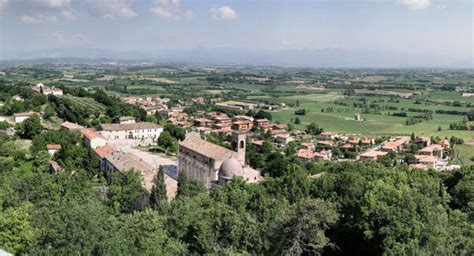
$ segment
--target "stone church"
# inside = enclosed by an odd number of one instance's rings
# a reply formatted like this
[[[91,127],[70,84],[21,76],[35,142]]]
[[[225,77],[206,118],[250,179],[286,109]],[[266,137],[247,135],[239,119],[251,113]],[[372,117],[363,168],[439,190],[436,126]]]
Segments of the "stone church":
[[[242,133],[233,133],[232,146],[235,150],[230,150],[202,139],[198,133],[191,133],[179,144],[178,163],[178,172],[185,172],[189,178],[195,179],[203,182],[208,190],[214,186],[219,186],[224,185],[231,180],[233,176],[238,176],[250,183],[256,183],[264,180],[259,171],[245,165],[246,135]]]

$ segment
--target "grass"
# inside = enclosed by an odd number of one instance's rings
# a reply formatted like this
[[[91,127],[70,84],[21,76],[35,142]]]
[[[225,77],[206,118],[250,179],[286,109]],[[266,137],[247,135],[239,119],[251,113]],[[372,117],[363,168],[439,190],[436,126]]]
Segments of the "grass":
[[[394,116],[389,113],[397,111],[381,110],[381,114],[363,114],[363,109],[352,107],[352,104],[358,100],[352,97],[345,97],[335,90],[326,94],[312,94],[306,95],[282,97],[278,99],[290,104],[295,104],[298,99],[301,106],[287,109],[275,112],[272,112],[273,120],[283,123],[293,123],[296,117],[294,111],[299,108],[303,108],[309,110],[307,114],[299,117],[302,123],[294,126],[300,130],[312,122],[314,122],[327,131],[350,134],[383,135],[409,135],[413,133],[417,135],[430,136],[438,136],[442,138],[454,136],[462,138],[467,142],[472,136],[472,131],[457,131],[449,130],[449,125],[455,122],[459,122],[463,120],[463,116],[455,115],[449,115],[433,114],[433,119],[412,125],[407,126],[405,123],[407,118]],[[376,102],[380,107],[389,106],[396,106],[401,111],[409,108],[426,109],[434,110],[439,109],[448,109],[465,110],[468,108],[450,107],[434,104],[414,104],[414,100],[410,99],[400,99],[398,103],[394,102],[388,102],[388,98],[378,97],[366,97],[368,102],[373,102],[383,99],[383,102]],[[354,113],[361,113],[363,121],[354,121]],[[345,106],[339,105],[334,103],[335,100],[342,101],[349,106]],[[419,113],[408,112],[409,117]],[[332,108],[333,112],[327,113],[328,108]],[[321,112],[324,108],[326,112]]]
[[[83,97],[65,96],[69,99],[80,106],[90,110],[93,111],[105,111],[106,107],[102,104],[95,101],[94,99],[90,98]]]
[[[459,154],[457,159],[456,159],[452,162],[458,164],[470,165],[474,164],[474,161],[472,161],[472,158],[474,158],[474,145],[462,144],[464,145],[457,145],[454,147],[455,151]]]

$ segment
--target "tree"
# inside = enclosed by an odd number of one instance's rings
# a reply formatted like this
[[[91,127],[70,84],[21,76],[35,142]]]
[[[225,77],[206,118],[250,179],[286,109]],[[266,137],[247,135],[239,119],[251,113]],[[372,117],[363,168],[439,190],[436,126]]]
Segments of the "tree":
[[[285,196],[290,203],[294,203],[300,200],[308,197],[310,190],[311,185],[309,180],[308,173],[299,166],[294,164],[290,164],[287,169],[283,177],[276,179],[276,183],[274,183],[272,189],[276,189],[278,195]]]
[[[455,208],[460,209],[470,214],[474,220],[474,174],[470,173],[470,174],[464,176],[450,191],[453,198],[452,202]]]
[[[417,162],[417,160],[415,156],[413,156],[415,155],[411,153],[407,153],[406,152],[405,157],[404,159],[405,163],[410,164],[416,164]]]
[[[272,120],[272,116],[271,113],[261,110],[259,110],[254,116],[255,119],[263,119],[265,118],[269,120]]]
[[[128,213],[135,211],[133,210],[143,209],[147,206],[148,202],[148,196],[146,190],[143,188],[141,179],[142,179],[141,174],[133,170],[127,172],[121,173],[114,172],[111,179],[112,181],[109,187],[107,197],[108,195],[108,204],[116,211]]]
[[[294,112],[295,114],[296,115],[306,115],[307,111],[306,109],[298,109]]]
[[[322,133],[323,131],[323,129],[319,127],[316,123],[313,122],[309,124],[306,128],[306,133],[313,135],[318,135]]]
[[[182,170],[179,174],[178,179],[178,183],[177,196],[189,196],[190,194],[190,186],[188,178],[185,172],[183,171]]]
[[[41,121],[39,117],[35,114],[25,120],[21,123],[17,125],[17,134],[22,138],[27,139],[31,139],[42,132],[43,130],[43,126],[41,125]]]
[[[269,155],[266,160],[266,165],[264,166],[263,173],[269,174],[272,177],[279,177],[284,175],[285,174],[288,167],[289,161],[287,157],[278,152],[274,152]]]
[[[165,181],[164,171],[161,165],[159,169],[159,170],[153,181],[155,183],[154,184],[151,190],[150,197],[150,205],[155,209],[160,209],[163,205],[167,203],[167,195]]]
[[[56,113],[53,107],[49,104],[45,107],[43,118],[44,116],[44,119],[49,119],[55,115]]]
[[[294,121],[295,124],[301,124],[301,121],[299,117],[296,117]]]
[[[45,172],[49,170],[49,162],[48,162],[51,156],[50,155],[47,150],[43,150],[38,152],[37,152],[34,158],[34,162],[33,165],[36,169],[37,171],[41,172]]]
[[[329,238],[325,236],[325,231],[337,222],[338,216],[335,205],[320,199],[304,199],[284,211],[276,220],[271,232],[272,239],[271,254],[288,255],[320,255],[325,247],[330,244]]]
[[[9,128],[10,128],[10,124],[8,124],[8,123],[4,121],[0,121],[0,130],[5,130]]]
[[[158,146],[159,146],[165,149],[175,149],[172,147],[175,147],[175,143],[172,136],[171,135],[168,131],[163,131],[160,135],[157,142]]]
[[[332,239],[341,249],[342,254],[372,255],[389,254],[399,255],[404,254],[424,255],[434,253],[440,255],[445,255],[455,250],[449,242],[450,230],[446,228],[448,224],[449,211],[447,204],[446,188],[440,185],[439,179],[421,170],[412,170],[408,172],[384,168],[374,163],[359,163],[355,164],[338,164],[331,170],[332,174],[328,174],[316,180],[312,188],[312,195],[337,203],[342,217],[337,226],[330,230]]]
[[[36,243],[35,230],[31,223],[31,216],[34,212],[34,208],[32,204],[25,204],[19,207],[12,207],[5,209],[0,212],[0,244],[3,249],[16,254],[22,254],[26,252],[24,251]]]
[[[118,249],[112,248],[113,244],[109,245],[110,250],[107,254],[146,255],[187,255],[187,250],[185,244],[170,236],[166,226],[166,217],[157,212],[150,209],[145,209],[144,211],[131,214],[123,215],[120,218],[120,226],[118,230],[119,235],[119,239],[117,239],[123,243]]]
[[[115,234],[111,231],[118,225],[116,219],[107,211],[106,207],[96,201],[87,199],[84,201],[65,201],[54,203],[50,202],[42,207],[36,212],[33,220],[34,226],[38,231],[38,235],[37,244],[28,249],[28,254],[37,255],[67,255],[76,254],[79,252],[90,255],[93,254],[100,254],[102,244]]]
[[[186,136],[186,131],[184,128],[171,124],[166,124],[164,128],[164,131],[169,132],[171,136],[178,140],[184,140]]]

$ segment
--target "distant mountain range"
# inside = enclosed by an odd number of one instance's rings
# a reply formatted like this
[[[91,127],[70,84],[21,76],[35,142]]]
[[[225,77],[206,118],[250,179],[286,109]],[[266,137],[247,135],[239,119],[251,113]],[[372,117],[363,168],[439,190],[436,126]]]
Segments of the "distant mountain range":
[[[308,67],[363,68],[420,68],[424,67],[443,68],[474,68],[473,57],[462,60],[430,55],[361,51],[333,48],[314,50],[278,50],[256,51],[248,50],[199,48],[184,50],[140,51],[120,51],[103,49],[83,48],[69,48],[67,49],[55,49],[24,51],[14,51],[0,50],[0,60],[15,60],[19,61],[23,60],[59,58],[68,58],[91,59],[97,59],[101,58],[127,60],[148,59],[153,59],[159,62],[169,62],[190,63],[209,64],[258,65]]]

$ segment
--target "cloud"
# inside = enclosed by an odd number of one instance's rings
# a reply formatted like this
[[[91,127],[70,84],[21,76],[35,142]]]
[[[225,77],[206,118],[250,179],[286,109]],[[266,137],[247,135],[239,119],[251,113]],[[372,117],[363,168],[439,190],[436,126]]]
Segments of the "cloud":
[[[150,12],[156,16],[166,19],[181,20],[183,19],[187,21],[194,20],[195,16],[193,11],[189,9],[183,12],[180,8],[181,0],[156,0],[156,6],[151,8],[150,7]]]
[[[65,19],[70,20],[76,20],[77,18],[77,16],[72,12],[68,10],[63,10],[62,9],[61,14]]]
[[[39,14],[35,15],[29,15],[31,16],[25,15],[21,17],[21,21],[26,24],[33,24],[48,23],[52,23],[57,22],[57,17],[53,15],[43,14]]]
[[[106,19],[112,19],[131,18],[136,17],[137,13],[132,9],[133,0],[84,0],[83,4],[93,12],[97,13],[97,14]]]
[[[407,7],[411,10],[417,10],[424,9],[430,6],[431,6],[431,0],[398,0],[399,3]]]
[[[4,7],[8,4],[8,0],[0,0],[0,11],[3,10]]]
[[[159,6],[160,7],[155,7],[150,9],[150,12],[159,17],[166,18],[172,18],[173,16],[173,15],[170,10],[167,9],[163,7]]]
[[[184,15],[184,19],[188,21],[194,20],[196,17],[196,16],[192,10],[189,9],[185,11],[183,17]]]
[[[60,8],[69,6],[71,2],[71,0],[34,0],[31,2],[35,2],[52,8]]]
[[[238,16],[237,12],[232,9],[231,7],[227,6],[223,6],[216,8],[212,8],[210,9],[211,15],[212,18],[218,20],[233,20],[238,18]]]

